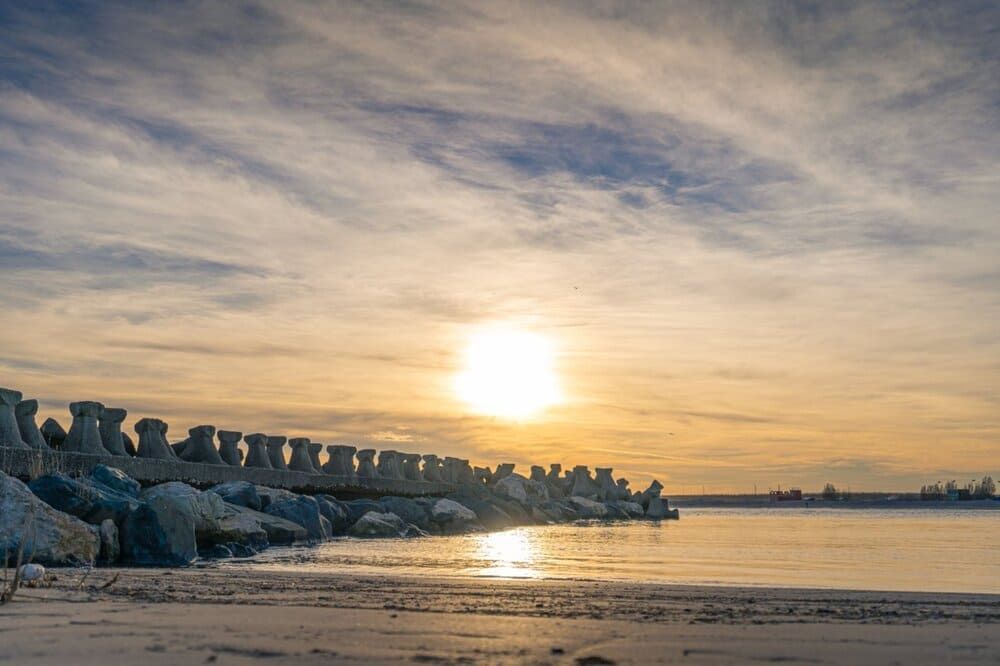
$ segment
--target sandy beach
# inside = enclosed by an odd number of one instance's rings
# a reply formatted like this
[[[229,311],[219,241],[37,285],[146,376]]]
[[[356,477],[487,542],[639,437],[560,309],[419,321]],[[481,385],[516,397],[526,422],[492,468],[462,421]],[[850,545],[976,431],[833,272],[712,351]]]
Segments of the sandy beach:
[[[24,589],[12,603],[0,609],[0,661],[19,664],[194,663],[511,663],[572,664],[801,662],[806,663],[1000,663],[1000,596],[676,586],[575,581],[421,578],[288,573],[254,567],[227,567],[183,570],[113,569],[94,571],[85,580],[80,572],[61,571],[51,589]],[[97,589],[117,576],[110,588]]]

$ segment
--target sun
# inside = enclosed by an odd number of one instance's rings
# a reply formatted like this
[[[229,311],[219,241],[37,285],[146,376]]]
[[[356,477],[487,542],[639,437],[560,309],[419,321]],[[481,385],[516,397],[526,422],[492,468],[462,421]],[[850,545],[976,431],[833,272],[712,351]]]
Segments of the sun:
[[[466,350],[463,368],[455,378],[454,386],[457,395],[476,413],[511,419],[523,419],[536,415],[548,407],[561,401],[561,393],[555,367],[555,355],[551,342],[544,336],[515,327],[492,326],[481,330],[473,335]]]

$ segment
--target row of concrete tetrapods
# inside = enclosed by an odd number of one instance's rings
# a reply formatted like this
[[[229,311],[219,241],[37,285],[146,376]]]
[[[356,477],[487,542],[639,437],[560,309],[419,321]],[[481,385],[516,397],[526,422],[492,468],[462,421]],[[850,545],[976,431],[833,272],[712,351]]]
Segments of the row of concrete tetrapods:
[[[340,444],[327,446],[328,460],[324,463],[319,460],[323,445],[302,437],[289,439],[260,433],[248,434],[201,425],[189,429],[188,438],[170,445],[167,440],[168,425],[160,419],[142,418],[134,424],[138,445],[120,428],[128,413],[124,408],[106,407],[98,402],[86,401],[69,403],[72,423],[68,433],[54,419],[48,418],[39,429],[36,423],[38,400],[24,400],[21,392],[0,387],[0,446],[45,450],[51,449],[89,454],[124,456],[250,468],[285,469],[308,473],[363,478],[377,478],[454,483],[494,483],[513,473],[514,464],[502,463],[494,470],[484,467],[472,467],[467,459],[382,450],[375,462],[376,450]],[[551,490],[568,495],[629,500],[631,496],[626,479],[613,480],[610,468],[597,468],[596,480],[585,465],[563,473],[560,464],[553,464],[548,474],[540,465],[531,467],[531,479],[544,484]],[[248,452],[245,457],[238,444],[245,441]],[[286,461],[284,446],[291,446],[291,457]]]

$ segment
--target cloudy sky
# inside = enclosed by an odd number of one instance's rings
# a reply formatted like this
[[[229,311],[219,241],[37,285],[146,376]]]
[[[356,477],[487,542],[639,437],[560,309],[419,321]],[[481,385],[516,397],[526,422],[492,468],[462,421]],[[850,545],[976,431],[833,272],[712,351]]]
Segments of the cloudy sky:
[[[922,482],[1000,472],[1000,39],[996,3],[451,3],[48,3],[34,0],[0,5],[0,384],[41,399],[41,414],[67,422],[69,400],[93,399],[130,409],[129,421],[155,415],[168,420],[175,439],[197,423],[472,458],[476,462],[608,464],[637,483],[657,476],[672,493],[832,482],[858,489],[916,489]],[[512,421],[473,414],[451,389],[470,332],[496,321],[546,336],[554,346],[564,401],[533,419]]]

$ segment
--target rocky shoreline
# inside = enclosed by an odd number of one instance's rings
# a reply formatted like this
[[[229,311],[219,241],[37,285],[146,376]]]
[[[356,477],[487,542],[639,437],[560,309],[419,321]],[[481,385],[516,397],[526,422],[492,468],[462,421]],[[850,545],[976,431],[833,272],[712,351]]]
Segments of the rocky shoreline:
[[[0,463],[19,457],[22,466],[0,465],[0,545],[8,564],[31,561],[48,566],[112,565],[177,567],[190,565],[200,558],[250,557],[268,546],[319,542],[336,537],[402,538],[471,533],[534,524],[550,524],[584,520],[657,520],[678,517],[661,495],[662,485],[655,481],[643,492],[631,493],[626,479],[613,480],[610,468],[598,468],[594,478],[585,465],[563,473],[560,464],[553,464],[548,472],[534,465],[529,478],[515,472],[515,464],[474,468],[463,459],[330,445],[326,464],[319,459],[322,445],[303,437],[292,438],[218,430],[207,424],[191,428],[187,439],[169,445],[166,439],[167,426],[162,420],[143,418],[135,423],[140,445],[135,448],[120,430],[127,411],[91,402],[70,404],[73,422],[67,434],[52,418],[39,429],[34,422],[38,401],[22,399],[20,392],[0,388]],[[199,489],[178,479],[155,483],[133,478],[114,465],[144,459],[170,462],[165,469],[232,470],[227,476],[247,476]],[[342,488],[351,496],[361,489],[380,496],[352,499],[329,492],[300,492],[253,482],[267,469],[266,478],[287,486]],[[74,458],[70,474],[59,466],[61,456]],[[420,495],[408,497],[385,491],[399,487]],[[284,444],[292,443],[291,458],[286,460]],[[242,439],[249,453],[238,447]]]

